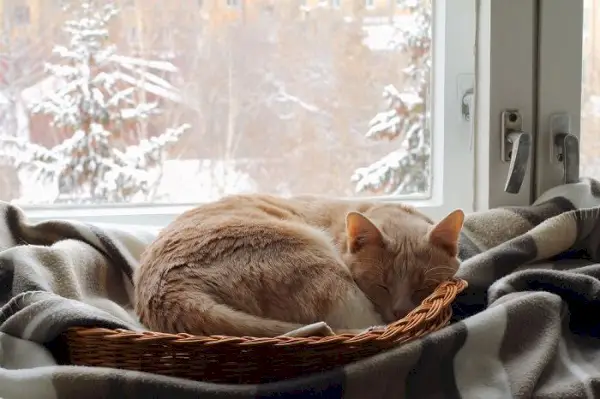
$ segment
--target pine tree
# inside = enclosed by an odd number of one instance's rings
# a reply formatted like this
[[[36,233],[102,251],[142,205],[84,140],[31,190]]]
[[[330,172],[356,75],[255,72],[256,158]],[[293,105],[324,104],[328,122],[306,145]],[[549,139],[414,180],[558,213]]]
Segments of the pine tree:
[[[386,86],[383,91],[383,95],[388,104],[388,109],[377,114],[370,122],[370,128],[366,134],[367,138],[374,140],[393,140],[399,144],[399,148],[369,166],[357,169],[351,179],[356,185],[356,192],[368,192],[379,194],[405,195],[415,193],[427,193],[430,187],[431,173],[430,161],[431,149],[431,134],[428,127],[429,112],[427,108],[431,66],[431,0],[403,0],[399,6],[404,8],[414,20],[414,24],[407,26],[403,24],[400,28],[398,34],[397,50],[409,55],[409,65],[404,71],[405,76],[403,88],[399,90],[392,84]]]
[[[49,149],[32,143],[8,139],[3,141],[13,144],[12,156],[18,168],[34,170],[37,181],[51,181],[59,187],[56,202],[83,203],[122,202],[141,200],[150,200],[159,179],[168,148],[177,141],[189,126],[183,125],[166,131],[159,136],[141,140],[135,145],[125,145],[127,138],[138,137],[141,122],[161,112],[157,103],[137,103],[135,95],[143,90],[159,93],[167,98],[177,97],[177,91],[169,82],[149,71],[176,72],[176,68],[170,63],[162,61],[150,61],[118,55],[116,47],[110,44],[108,25],[119,12],[111,3],[102,5],[92,0],[78,2],[72,18],[66,21],[63,29],[69,39],[67,46],[55,46],[53,53],[59,56],[60,63],[47,63],[46,69],[52,78],[60,83],[58,90],[42,100],[32,108],[32,114],[50,115],[52,125],[65,133],[69,138]]]

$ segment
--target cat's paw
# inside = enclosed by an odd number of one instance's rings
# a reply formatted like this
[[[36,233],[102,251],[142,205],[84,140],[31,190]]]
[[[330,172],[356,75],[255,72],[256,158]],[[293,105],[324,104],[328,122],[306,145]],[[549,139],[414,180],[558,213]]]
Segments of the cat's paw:
[[[382,325],[383,326],[374,326],[364,329],[353,329],[337,330],[338,334],[351,334],[356,335],[373,332],[377,331],[381,331],[385,330],[386,326]]]
[[[362,331],[363,333],[380,332],[384,331],[387,326],[385,325],[380,325],[376,326],[372,326]]]
[[[310,324],[284,334],[284,336],[291,337],[299,337],[322,336],[328,336],[335,335],[335,332],[331,329],[327,323],[323,322],[318,322],[316,323]]]

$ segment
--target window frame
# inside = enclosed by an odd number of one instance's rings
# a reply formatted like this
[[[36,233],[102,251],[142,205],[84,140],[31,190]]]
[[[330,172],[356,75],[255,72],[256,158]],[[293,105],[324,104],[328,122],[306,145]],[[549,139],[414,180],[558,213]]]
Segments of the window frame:
[[[580,137],[583,57],[582,50],[584,15],[584,0],[563,1],[559,0],[481,0],[478,4],[478,32],[476,110],[476,194],[475,211],[500,206],[519,206],[532,204],[545,192],[563,183],[563,167],[554,157],[553,139],[550,126],[551,116],[556,113],[567,113],[570,117],[570,133]],[[525,180],[518,195],[503,192],[509,164],[500,161],[500,117],[502,110],[514,107],[521,112],[524,124],[523,130],[532,134],[533,144]]]
[[[553,140],[550,122],[552,114],[559,112],[568,114],[570,118],[570,133],[580,138],[581,129],[583,56],[584,0],[572,0],[565,2],[558,0],[540,0],[538,18],[538,46],[537,117],[538,132],[536,144],[534,198],[538,198],[545,192],[563,183],[564,171],[562,164],[554,157]]]
[[[435,219],[443,218],[451,209],[460,208],[467,212],[474,210],[475,186],[475,165],[473,124],[463,116],[463,105],[464,93],[475,86],[475,68],[476,0],[454,0],[450,2],[442,0],[433,0],[433,52],[431,110],[432,147],[431,168],[432,174],[431,197],[426,199],[412,199],[404,196],[371,198],[384,201],[400,201],[414,206]],[[192,208],[197,204],[118,204],[114,205],[69,206],[58,205],[44,206],[22,206],[30,220],[34,222],[50,219],[77,220],[86,222],[137,225],[164,226],[185,210]]]
[[[410,201],[400,198],[396,200],[412,204],[435,219],[440,219],[452,209],[460,208],[467,212],[472,211],[475,192],[474,169],[473,124],[463,116],[463,97],[469,89],[474,89],[476,61],[474,52],[476,41],[476,0],[454,0],[450,2],[442,0],[434,0],[434,22],[432,27],[433,43],[433,70],[431,92],[431,110],[432,148],[431,167],[432,173],[431,198],[423,201]]]
[[[532,204],[534,161],[536,137],[536,116],[537,18],[537,0],[478,0],[477,20],[475,120],[475,184],[476,188],[474,210],[484,210],[500,206],[519,206]],[[531,133],[533,142],[528,165],[520,191],[516,194],[505,193],[504,189],[510,164],[501,160],[501,113],[507,109],[518,109],[522,117],[524,131]]]

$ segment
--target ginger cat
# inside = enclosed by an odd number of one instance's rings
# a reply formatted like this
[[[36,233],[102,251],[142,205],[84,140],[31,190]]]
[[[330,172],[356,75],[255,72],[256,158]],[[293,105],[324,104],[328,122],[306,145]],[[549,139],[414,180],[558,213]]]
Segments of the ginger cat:
[[[144,253],[134,279],[137,312],[142,323],[152,330],[172,333],[185,332],[199,335],[278,336],[312,323],[324,321],[337,333],[354,332],[400,319],[411,310],[441,282],[452,277],[458,269],[457,244],[464,217],[462,210],[455,210],[437,224],[411,207],[401,204],[370,201],[348,201],[309,196],[286,198],[264,195],[238,195],[200,206],[184,213],[162,231]]]

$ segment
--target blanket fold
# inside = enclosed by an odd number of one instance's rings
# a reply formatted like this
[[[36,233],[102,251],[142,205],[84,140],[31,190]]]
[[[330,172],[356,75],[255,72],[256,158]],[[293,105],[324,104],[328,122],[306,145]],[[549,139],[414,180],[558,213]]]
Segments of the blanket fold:
[[[454,322],[446,328],[393,350],[329,372],[271,384],[234,386],[210,384],[129,371],[59,365],[49,349],[56,338],[70,326],[91,326],[143,330],[132,309],[132,276],[142,252],[159,232],[137,227],[54,221],[31,224],[18,207],[0,202],[0,398],[36,398],[173,397],[240,398],[294,397],[367,398],[586,398],[600,397],[600,261],[600,182],[583,179],[580,183],[558,187],[546,193],[532,206],[493,209],[468,215],[461,235],[460,256],[463,262],[457,275],[470,283],[453,305]]]

